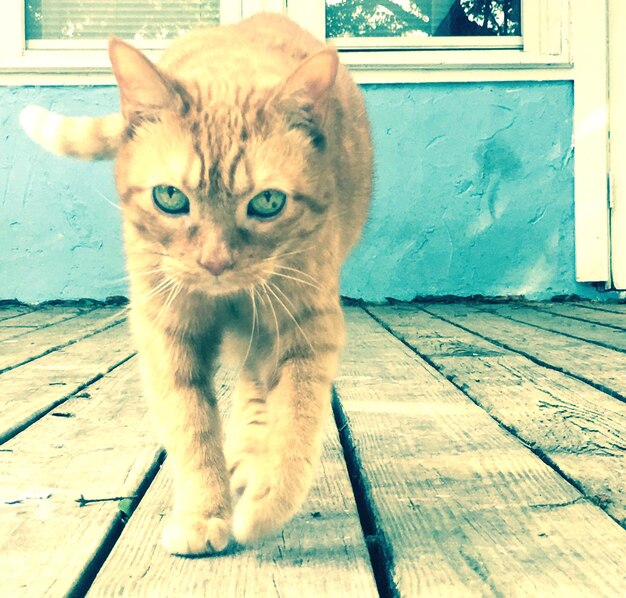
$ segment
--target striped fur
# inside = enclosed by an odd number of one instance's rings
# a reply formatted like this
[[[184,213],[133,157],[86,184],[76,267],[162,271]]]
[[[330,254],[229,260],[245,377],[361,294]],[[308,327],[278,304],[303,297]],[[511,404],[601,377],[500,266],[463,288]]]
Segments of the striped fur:
[[[259,15],[234,26],[198,30],[175,42],[156,67],[126,43],[112,39],[110,53],[121,96],[122,115],[84,121],[50,115],[40,109],[28,108],[22,120],[33,139],[57,153],[95,159],[117,153],[116,181],[122,205],[127,262],[131,285],[131,323],[139,350],[146,395],[174,476],[174,507],[163,537],[166,548],[175,554],[200,554],[224,549],[232,535],[241,543],[251,542],[282,527],[305,500],[320,455],[324,423],[330,411],[331,386],[343,340],[343,323],[338,294],[340,266],[359,236],[366,217],[371,185],[371,152],[369,131],[361,94],[335,54],[289,20],[277,15]],[[221,358],[240,367],[224,445],[212,377]],[[151,189],[158,185],[175,185],[190,198],[190,213],[173,217],[160,211],[152,200]],[[288,198],[282,213],[265,222],[249,216],[247,206],[253,196],[266,189],[281,190]],[[217,261],[226,265],[217,275],[206,268]]]
[[[69,117],[51,112],[39,106],[31,105],[23,109],[20,115],[20,124],[31,139],[49,151],[55,154],[75,157],[89,160],[114,158],[121,141],[126,125],[120,114],[113,114],[98,118],[84,117]]]

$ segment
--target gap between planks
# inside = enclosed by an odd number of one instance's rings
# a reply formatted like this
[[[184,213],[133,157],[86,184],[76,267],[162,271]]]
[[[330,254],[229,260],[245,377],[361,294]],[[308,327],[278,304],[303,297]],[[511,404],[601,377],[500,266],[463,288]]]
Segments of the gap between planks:
[[[88,592],[88,596],[132,596],[159,593],[163,595],[210,596],[219,588],[219,595],[227,597],[248,596],[352,596],[356,598],[379,596],[371,567],[334,422],[329,417],[320,469],[305,505],[283,531],[254,546],[233,548],[225,554],[201,558],[181,558],[168,555],[160,544],[165,512],[169,511],[172,491],[171,477],[167,462],[129,522]]]
[[[609,325],[580,318],[566,316],[563,311],[551,310],[544,308],[539,308],[532,305],[520,304],[507,305],[498,304],[480,306],[481,311],[494,314],[519,323],[531,326],[550,332],[555,332],[567,337],[585,341],[608,349],[612,349],[623,353],[626,352],[626,331],[623,326]],[[622,316],[625,321],[626,317]]]
[[[68,594],[80,579],[119,525],[119,512],[116,497],[136,495],[158,460],[161,450],[154,441],[144,405],[137,393],[138,377],[131,360],[91,387],[89,397],[69,399],[57,413],[53,411],[5,444],[0,454],[0,473],[3,480],[11,480],[2,489],[0,528],[3,592],[11,596],[56,596]]]
[[[626,527],[626,489],[623,481],[626,477],[626,414],[623,404],[581,381],[537,364],[523,356],[494,344],[415,307],[395,306],[391,307],[368,307],[367,311],[390,332],[439,371],[452,383],[565,478],[621,525]]]
[[[621,401],[626,402],[626,380],[622,374],[626,369],[626,353],[603,347],[562,335],[557,332],[542,330],[532,325],[519,323],[469,304],[420,304],[419,308],[459,328],[482,338],[498,346],[515,352],[538,364],[574,377],[604,392]]]
[[[59,349],[66,347],[121,323],[124,319],[125,309],[103,307],[62,320],[53,324],[32,330],[13,338],[7,339],[0,343],[0,375],[25,364],[31,362]]]
[[[626,564],[624,531],[551,468],[545,464],[473,402],[361,310],[347,308],[348,340],[337,387],[381,533],[393,549],[393,578],[401,596],[483,596],[561,594],[572,596],[616,596],[624,585]]]
[[[52,351],[17,368],[7,371],[0,375],[0,394],[6,398],[0,404],[0,444],[8,440],[69,399],[78,395],[88,396],[90,386],[101,378],[133,357],[135,352],[127,325],[120,322],[59,349]]]

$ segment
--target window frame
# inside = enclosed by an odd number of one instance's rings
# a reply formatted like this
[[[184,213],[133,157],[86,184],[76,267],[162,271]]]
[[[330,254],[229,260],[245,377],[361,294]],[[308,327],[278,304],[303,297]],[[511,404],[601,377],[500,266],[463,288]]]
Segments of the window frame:
[[[379,38],[366,39],[334,38],[327,41],[339,50],[343,63],[347,65],[359,83],[500,80],[545,80],[565,78],[562,71],[572,68],[569,37],[571,0],[522,0],[522,37],[503,38],[426,38],[418,42],[411,40],[411,46],[419,42],[420,49],[391,47]],[[60,40],[55,49],[37,49],[38,41],[28,49],[25,38],[23,0],[2,0],[5,5],[3,18],[0,22],[0,39],[5,41],[0,47],[0,85],[54,84],[58,85],[93,84],[113,84],[106,49],[106,40],[87,40],[77,48]],[[231,23],[262,10],[283,12],[321,39],[325,34],[325,0],[221,0],[222,23]],[[148,42],[139,45],[154,59],[167,43]]]
[[[73,41],[57,40],[42,43],[38,40],[28,45],[25,38],[25,13],[24,0],[3,0],[3,14],[0,23],[0,38],[3,42],[0,46],[0,85],[10,86],[29,85],[110,85],[114,84],[107,52],[107,40],[82,40],[81,44]],[[284,12],[285,0],[220,0],[221,24],[234,23],[259,11],[271,11]],[[157,59],[160,52],[169,45],[167,41],[147,40],[132,43],[144,51],[152,59]]]
[[[419,49],[381,48],[385,44],[376,38],[355,41],[350,38],[329,38],[328,43],[338,48],[343,62],[351,69],[357,81],[363,83],[471,81],[490,80],[537,80],[564,79],[563,71],[573,68],[570,47],[571,0],[522,0],[522,37],[500,38],[457,38],[455,43],[449,38],[424,38]],[[325,36],[325,1],[288,0],[287,14],[318,37]],[[413,39],[411,45],[418,45]]]

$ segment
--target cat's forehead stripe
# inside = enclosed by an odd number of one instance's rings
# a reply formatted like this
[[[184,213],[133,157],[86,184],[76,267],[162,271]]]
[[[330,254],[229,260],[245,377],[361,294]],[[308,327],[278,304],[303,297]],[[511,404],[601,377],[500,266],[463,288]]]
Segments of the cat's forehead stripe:
[[[191,189],[197,188],[201,179],[201,159],[194,150],[189,153],[187,164],[184,171],[185,174],[183,182],[186,188]]]

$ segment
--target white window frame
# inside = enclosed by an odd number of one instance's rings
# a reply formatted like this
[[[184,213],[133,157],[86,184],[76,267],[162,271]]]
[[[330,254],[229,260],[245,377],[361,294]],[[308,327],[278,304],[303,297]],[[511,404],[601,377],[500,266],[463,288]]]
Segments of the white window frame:
[[[25,37],[25,27],[24,0],[0,0],[2,7],[0,24],[0,85],[110,85],[114,84],[107,52],[107,40],[82,40],[81,42],[60,40],[40,42],[34,41],[27,44]],[[263,11],[284,12],[285,0],[220,0],[220,20],[222,24],[234,23],[257,12]],[[153,59],[168,45],[167,41],[151,40],[133,43]]]
[[[421,47],[414,49],[398,48],[398,39],[391,45],[379,38],[368,39],[334,38],[327,41],[339,49],[343,63],[347,65],[359,83],[425,82],[503,80],[551,80],[564,78],[563,72],[572,68],[570,48],[570,7],[572,0],[522,0],[522,37],[440,38],[422,38],[406,41],[407,45]],[[319,38],[325,36],[325,1],[289,0],[287,4],[287,14]]]
[[[379,39],[333,39],[328,41],[340,50],[343,62],[352,70],[357,81],[363,83],[504,80],[539,80],[564,79],[563,71],[572,68],[570,49],[570,5],[575,0],[522,0],[522,37],[478,38],[425,38],[408,42],[413,46],[419,42],[420,49],[397,48],[401,40],[395,40],[391,49],[389,43]],[[53,50],[46,41],[47,49],[41,49],[41,43],[32,42],[26,47],[24,27],[24,0],[2,0],[3,12],[0,26],[0,84],[11,85],[53,84],[58,85],[91,84],[112,84],[105,40],[85,40],[77,50],[75,42],[56,42]],[[321,39],[325,34],[325,0],[221,0],[222,23],[233,22],[262,10],[284,12]],[[155,57],[167,43],[144,42],[138,45]]]

